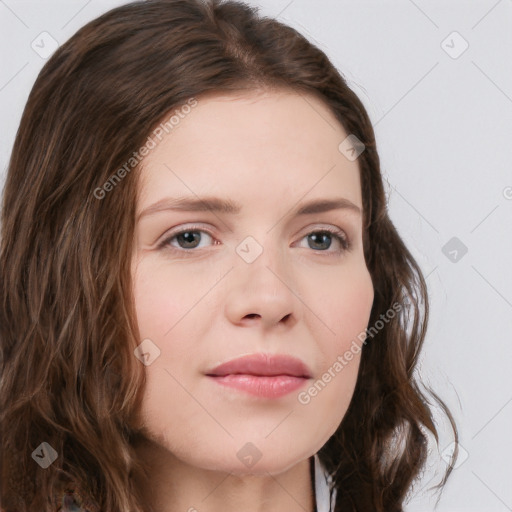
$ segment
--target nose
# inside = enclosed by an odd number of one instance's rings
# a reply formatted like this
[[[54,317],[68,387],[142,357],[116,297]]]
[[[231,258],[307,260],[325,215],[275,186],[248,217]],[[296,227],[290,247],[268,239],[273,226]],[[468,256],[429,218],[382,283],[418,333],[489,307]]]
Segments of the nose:
[[[262,253],[253,261],[249,263],[237,255],[235,267],[229,275],[228,289],[225,304],[227,318],[235,325],[248,326],[258,323],[266,330],[280,324],[290,327],[298,321],[299,309],[300,302],[294,289],[295,284],[290,266],[285,260],[285,256],[269,246],[265,246]]]

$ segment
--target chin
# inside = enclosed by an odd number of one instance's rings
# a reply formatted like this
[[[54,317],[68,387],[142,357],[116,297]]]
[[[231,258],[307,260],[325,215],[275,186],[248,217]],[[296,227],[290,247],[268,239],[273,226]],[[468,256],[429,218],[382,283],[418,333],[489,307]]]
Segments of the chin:
[[[238,476],[260,476],[277,475],[287,471],[302,461],[307,459],[317,452],[311,447],[301,450],[296,448],[293,452],[288,449],[278,449],[270,443],[264,446],[247,442],[236,448],[225,446],[219,454],[211,452],[202,456],[189,456],[187,462],[192,465],[207,470],[228,473]]]

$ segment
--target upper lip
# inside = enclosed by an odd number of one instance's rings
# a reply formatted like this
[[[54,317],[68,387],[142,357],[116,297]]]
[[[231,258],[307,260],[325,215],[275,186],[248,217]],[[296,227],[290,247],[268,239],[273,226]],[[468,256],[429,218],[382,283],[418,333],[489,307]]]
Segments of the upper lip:
[[[287,375],[306,378],[310,378],[311,374],[310,370],[300,359],[287,355],[258,353],[244,356],[227,361],[208,371],[206,375],[213,376],[223,376],[231,374],[245,374],[265,376]]]

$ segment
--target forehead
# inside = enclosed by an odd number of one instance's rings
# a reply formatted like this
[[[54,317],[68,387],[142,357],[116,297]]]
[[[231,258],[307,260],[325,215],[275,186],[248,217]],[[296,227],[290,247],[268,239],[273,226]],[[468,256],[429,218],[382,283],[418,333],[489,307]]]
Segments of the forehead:
[[[357,161],[349,161],[338,147],[348,135],[328,107],[315,95],[286,91],[273,92],[253,91],[227,95],[211,94],[198,98],[195,106],[179,116],[179,122],[170,129],[143,160],[141,165],[138,210],[166,196],[175,197],[195,195],[218,195],[235,199],[243,204],[257,199],[280,205],[287,201],[295,202],[306,194],[308,199],[338,193],[361,207],[359,168]]]

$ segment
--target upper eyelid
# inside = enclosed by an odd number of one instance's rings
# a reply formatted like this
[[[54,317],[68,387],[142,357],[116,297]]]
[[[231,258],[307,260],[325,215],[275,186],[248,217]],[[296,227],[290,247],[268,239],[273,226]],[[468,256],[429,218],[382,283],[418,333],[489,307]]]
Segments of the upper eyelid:
[[[198,225],[192,224],[190,226],[182,227],[177,227],[168,231],[167,234],[162,235],[165,239],[176,236],[184,232],[191,231],[199,231],[204,232],[214,237],[211,229]],[[348,235],[345,229],[335,225],[330,224],[326,224],[322,226],[317,225],[306,227],[306,234],[316,231],[329,230],[330,227],[333,230],[342,231],[348,239]]]

